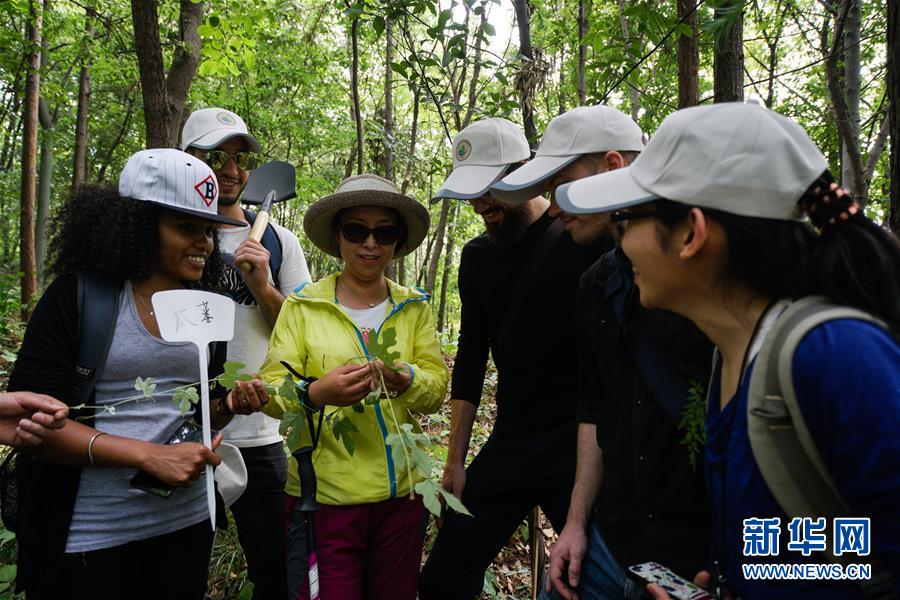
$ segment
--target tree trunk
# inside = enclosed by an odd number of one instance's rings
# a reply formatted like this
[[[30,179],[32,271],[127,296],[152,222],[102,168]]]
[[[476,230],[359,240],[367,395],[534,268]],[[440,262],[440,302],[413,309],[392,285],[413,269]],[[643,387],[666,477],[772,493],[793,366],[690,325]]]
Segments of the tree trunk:
[[[354,118],[356,129],[356,158],[357,174],[363,174],[363,132],[359,93],[358,72],[359,68],[358,53],[358,27],[359,19],[354,18],[351,25],[351,88]]]
[[[890,205],[888,217],[888,225],[893,232],[900,232],[900,3],[887,1],[887,86],[890,141],[890,171],[889,175],[890,187]]]
[[[86,42],[85,51],[79,77],[79,89],[76,122],[75,127],[75,141],[73,157],[73,171],[71,187],[73,191],[86,182],[86,164],[88,129],[88,113],[91,90],[91,77],[90,73],[92,57],[92,43],[94,35],[94,29],[90,15],[86,15]]]
[[[438,264],[443,251],[444,243],[444,239],[447,223],[450,204],[450,200],[445,197],[442,201],[441,210],[437,227],[434,236],[434,249],[428,267],[428,273],[425,286],[426,291],[433,295],[435,284]]]
[[[126,97],[123,100],[126,106],[126,112],[118,131],[116,137],[106,152],[98,170],[97,177],[97,181],[104,182],[106,172],[113,159],[114,153],[117,148],[124,140],[128,132],[131,128],[131,121],[135,111],[135,105],[136,101],[135,96],[136,91],[133,85],[126,93]]]
[[[721,10],[715,10],[715,18],[730,18],[734,21],[720,33],[715,41],[714,52],[714,102],[725,102],[740,101],[744,99],[743,85],[744,61],[742,36],[743,28],[743,17],[739,15],[735,17],[726,17]],[[722,5],[724,10],[741,4],[743,0],[729,0]]]
[[[524,58],[525,69],[533,60],[533,53],[530,29],[530,21],[529,8],[526,0],[513,0],[519,35],[519,54]],[[537,144],[538,136],[533,115],[533,99],[534,91],[533,87],[526,84],[519,89],[524,131],[527,139],[532,147]]]
[[[37,290],[37,282],[35,264],[35,233],[34,229],[35,215],[36,172],[40,78],[43,0],[29,0],[28,44],[30,51],[26,58],[27,64],[27,75],[24,108],[22,146],[20,212],[20,258],[22,319],[26,319],[30,312],[31,302]]]
[[[678,39],[677,57],[678,67],[678,107],[683,108],[697,105],[699,101],[699,41],[694,0],[677,0],[677,15],[680,20],[691,28],[692,32],[691,36],[680,35]]]
[[[586,92],[585,71],[587,48],[585,41],[589,31],[589,25],[588,14],[590,11],[588,4],[591,0],[579,0],[578,7],[578,38],[579,42],[578,51],[577,76],[577,89],[579,106],[584,106],[586,103]]]
[[[179,34],[181,43],[177,45],[168,75],[164,74],[163,58],[158,18],[157,0],[131,0],[136,52],[142,89],[147,148],[174,147],[178,145],[183,112],[188,93],[199,63],[201,44],[197,29],[203,19],[204,6],[201,1],[196,3],[192,0],[180,0]]]
[[[479,80],[482,65],[481,60],[483,54],[482,41],[482,37],[487,17],[487,11],[483,11],[476,34],[475,47],[473,57],[473,72],[469,84],[467,107],[465,116],[461,124],[460,129],[464,129],[471,123],[477,101],[477,87]]]
[[[415,150],[417,141],[418,123],[420,104],[420,89],[417,85],[413,85],[413,113],[410,138],[410,143],[408,155],[409,156],[400,190],[402,194],[406,194],[408,187],[411,182],[413,168],[415,161]]]
[[[446,304],[449,275],[453,260],[453,254],[455,243],[455,232],[459,209],[459,202],[453,204],[452,214],[448,228],[448,238],[446,251],[444,256],[444,260],[441,284],[441,289],[437,321],[437,327],[438,331],[444,331],[445,326]]]
[[[393,72],[390,65],[393,60],[393,27],[391,18],[385,18],[385,38],[386,42],[385,57],[385,107],[384,114],[385,148],[384,162],[385,176],[390,181],[394,182],[394,148],[395,138],[394,127],[392,77]]]
[[[844,28],[843,44],[844,50],[844,89],[847,105],[847,116],[850,133],[857,142],[856,146],[860,148],[860,114],[859,116],[861,78],[860,65],[860,0],[843,0],[848,3],[847,16]],[[842,186],[854,191],[858,188],[857,180],[854,176],[851,158],[847,149],[842,143],[841,176]]]
[[[624,0],[618,0],[620,26],[623,37],[623,45],[626,57],[632,62],[636,62],[635,57],[631,51],[631,46],[628,23],[625,13],[625,9]],[[638,121],[641,105],[639,91],[633,86],[629,86],[630,90],[630,111],[632,119],[636,122]]]
[[[35,254],[36,274],[39,284],[42,284],[47,242],[47,224],[50,210],[54,155],[53,145],[54,131],[54,121],[44,99],[40,97],[39,104],[39,122],[43,131],[40,147],[40,173],[37,192],[37,205],[35,221]],[[46,56],[47,48],[45,43],[41,57]]]

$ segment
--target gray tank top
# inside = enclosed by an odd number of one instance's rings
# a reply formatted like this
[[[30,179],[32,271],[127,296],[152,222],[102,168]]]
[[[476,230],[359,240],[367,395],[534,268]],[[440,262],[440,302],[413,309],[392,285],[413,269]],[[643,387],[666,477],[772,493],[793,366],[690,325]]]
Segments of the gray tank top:
[[[116,326],[107,361],[96,385],[96,406],[114,406],[118,400],[140,394],[134,388],[135,377],[152,377],[157,384],[154,398],[116,405],[114,414],[99,411],[95,420],[96,429],[110,434],[158,443],[167,441],[184,420],[193,418],[192,413],[182,416],[172,401],[171,388],[199,381],[197,347],[189,343],[170,343],[152,336],[142,324],[136,310],[130,283],[126,282],[123,288]],[[169,498],[162,498],[133,487],[128,483],[137,470],[132,469],[84,467],[82,473],[66,547],[68,553],[98,550],[173,532],[195,524],[207,518],[204,476],[187,488],[177,488]]]

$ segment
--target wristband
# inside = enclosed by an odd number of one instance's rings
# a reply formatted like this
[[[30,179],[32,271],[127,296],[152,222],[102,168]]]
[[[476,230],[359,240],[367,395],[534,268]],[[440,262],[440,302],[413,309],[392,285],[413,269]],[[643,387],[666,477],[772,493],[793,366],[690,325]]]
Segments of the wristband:
[[[97,438],[103,435],[106,435],[106,432],[98,432],[93,435],[88,444],[87,448],[87,452],[90,464],[92,468],[97,468],[92,452],[92,448]]]
[[[298,391],[297,394],[300,404],[309,410],[316,411],[316,412],[324,410],[324,406],[320,408],[313,405],[309,396],[309,388],[313,382],[319,379],[315,377],[309,377],[300,380],[297,384]]]

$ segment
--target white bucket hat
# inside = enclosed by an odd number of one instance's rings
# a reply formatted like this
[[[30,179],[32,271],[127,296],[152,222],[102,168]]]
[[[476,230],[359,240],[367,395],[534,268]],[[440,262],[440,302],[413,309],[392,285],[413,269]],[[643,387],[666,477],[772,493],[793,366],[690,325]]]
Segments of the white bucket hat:
[[[222,442],[215,450],[222,462],[215,468],[214,477],[219,492],[223,499],[226,508],[231,506],[242,494],[247,487],[248,475],[244,460],[238,448],[230,444]]]
[[[124,197],[149,202],[180,212],[203,218],[211,221],[239,226],[246,223],[218,215],[218,183],[213,172],[204,161],[177,149],[164,148],[139,151],[129,158],[119,177],[119,194]]]
[[[469,200],[481,197],[487,192],[491,185],[508,172],[510,167],[528,159],[531,154],[527,140],[518,126],[503,118],[488,118],[476,122],[463,129],[453,141],[453,171],[433,197],[433,201],[442,198]]]
[[[249,149],[256,153],[261,152],[260,144],[249,132],[243,119],[233,112],[222,108],[213,107],[194,111],[189,117],[182,128],[181,144],[180,148],[184,150],[191,147],[207,150],[216,148],[229,139],[236,137],[241,137],[247,141]]]
[[[573,109],[551,120],[546,129],[542,140],[533,159],[492,186],[491,193],[503,202],[522,202],[544,193],[547,180],[583,155],[609,151],[632,151],[639,152],[643,150],[643,133],[640,128],[628,115],[608,106],[598,105]]]
[[[607,212],[660,199],[666,199],[693,206],[716,209],[743,216],[799,221],[803,217],[797,207],[798,200],[809,187],[828,167],[828,162],[806,133],[798,124],[775,112],[752,104],[722,103],[679,110],[665,119],[643,153],[629,166],[562,185],[556,189],[556,200],[562,210],[571,214]]]

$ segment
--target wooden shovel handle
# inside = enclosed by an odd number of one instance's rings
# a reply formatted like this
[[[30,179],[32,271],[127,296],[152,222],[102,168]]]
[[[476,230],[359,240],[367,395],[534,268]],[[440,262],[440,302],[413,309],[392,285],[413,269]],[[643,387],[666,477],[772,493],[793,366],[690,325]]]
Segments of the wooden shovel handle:
[[[264,231],[269,221],[269,213],[266,211],[261,211],[256,215],[254,223],[248,235],[248,239],[252,239],[258,242],[261,240]],[[239,266],[242,271],[249,272],[252,267],[249,262],[242,262]]]

